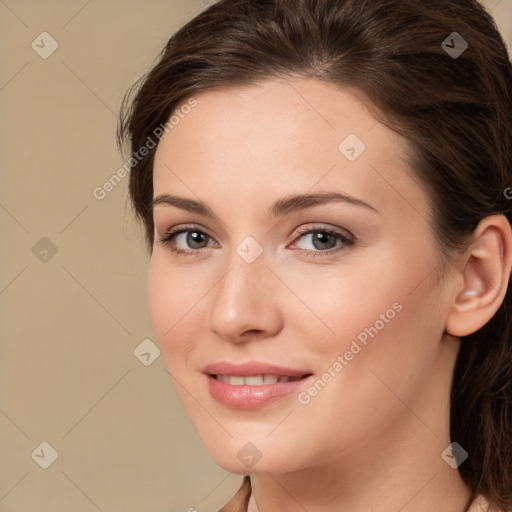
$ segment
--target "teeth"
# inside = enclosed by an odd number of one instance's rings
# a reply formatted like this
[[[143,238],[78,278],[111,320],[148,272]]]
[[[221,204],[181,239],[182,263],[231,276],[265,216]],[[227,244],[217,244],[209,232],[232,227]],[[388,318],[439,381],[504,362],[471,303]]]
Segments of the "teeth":
[[[292,377],[286,376],[268,375],[248,376],[244,377],[242,376],[238,376],[216,375],[217,380],[227,384],[234,385],[257,385],[274,384],[278,382],[286,382],[299,380],[303,377]]]
[[[263,385],[264,381],[264,380],[263,376],[249,376],[241,379],[244,381],[244,384],[249,385]]]

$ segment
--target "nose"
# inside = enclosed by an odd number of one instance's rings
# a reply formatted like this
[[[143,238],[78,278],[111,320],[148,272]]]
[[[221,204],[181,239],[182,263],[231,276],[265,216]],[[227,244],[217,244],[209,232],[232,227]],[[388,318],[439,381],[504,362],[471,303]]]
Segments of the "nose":
[[[235,253],[228,263],[229,268],[225,274],[211,292],[212,301],[209,317],[209,328],[211,332],[224,339],[234,343],[242,343],[249,340],[262,339],[276,335],[282,328],[282,313],[279,306],[279,281],[268,268],[262,254],[255,262],[247,263]]]

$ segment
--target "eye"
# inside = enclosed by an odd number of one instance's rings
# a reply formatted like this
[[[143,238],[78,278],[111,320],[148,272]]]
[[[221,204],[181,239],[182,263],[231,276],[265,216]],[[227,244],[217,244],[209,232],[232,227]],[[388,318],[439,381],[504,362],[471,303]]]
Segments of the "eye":
[[[299,253],[314,257],[331,255],[341,250],[345,250],[348,246],[353,245],[355,241],[355,237],[347,232],[343,232],[330,228],[319,226],[314,227],[310,226],[306,226],[298,230],[299,236],[294,240],[305,241],[302,247],[298,247]],[[169,229],[165,234],[158,238],[158,243],[166,247],[173,252],[186,257],[200,256],[204,249],[212,246],[208,242],[213,242],[213,247],[215,244],[211,236],[195,226],[183,226]],[[298,243],[296,242],[290,247],[295,247]]]
[[[208,248],[208,242],[213,239],[207,234],[194,226],[183,226],[179,228],[173,228],[168,231],[158,239],[160,244],[165,246],[173,252],[187,256],[196,256],[200,255],[202,249]]]
[[[318,256],[329,255],[340,250],[346,249],[347,246],[353,245],[355,240],[353,236],[347,232],[345,233],[335,230],[331,228],[307,226],[299,230],[299,236],[297,239],[301,242],[305,242],[299,249],[301,253],[309,253],[314,257]],[[297,247],[297,242],[292,245]]]

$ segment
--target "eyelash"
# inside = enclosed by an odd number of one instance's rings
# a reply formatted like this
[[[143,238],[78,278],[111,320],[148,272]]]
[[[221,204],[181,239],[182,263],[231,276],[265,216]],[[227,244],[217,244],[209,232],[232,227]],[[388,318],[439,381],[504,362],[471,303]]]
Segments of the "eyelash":
[[[296,249],[300,254],[304,254],[308,257],[326,257],[344,250],[355,243],[355,237],[347,232],[347,236],[331,228],[318,227],[314,228],[308,226],[303,228],[299,228],[296,239],[311,233],[326,233],[337,237],[343,243],[327,250],[319,250],[315,251],[304,249]],[[175,237],[181,233],[194,232],[204,235],[210,239],[213,239],[208,234],[193,225],[189,225],[178,228],[172,228],[158,238],[159,243],[167,248],[172,252],[185,257],[198,257],[205,248],[185,250],[175,247],[172,243]]]

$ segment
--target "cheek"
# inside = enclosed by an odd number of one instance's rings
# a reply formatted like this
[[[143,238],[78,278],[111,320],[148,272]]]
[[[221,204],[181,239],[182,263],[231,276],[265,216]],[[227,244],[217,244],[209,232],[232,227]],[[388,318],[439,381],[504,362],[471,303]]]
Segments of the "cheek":
[[[296,326],[290,325],[295,335],[309,345],[307,349],[319,356],[319,361],[327,368],[337,360],[338,355],[346,355],[352,372],[365,373],[373,363],[386,366],[386,373],[392,374],[401,363],[407,363],[408,367],[421,364],[422,358],[431,357],[443,331],[441,313],[435,308],[439,301],[439,293],[432,271],[435,266],[435,259],[415,257],[404,251],[387,252],[387,258],[375,257],[371,262],[366,259],[353,264],[341,265],[337,268],[314,267],[307,273],[298,269],[287,273],[286,281],[308,309],[299,304],[302,314],[294,317],[297,321]]]
[[[312,290],[311,281],[296,291],[301,297],[336,334],[331,333],[309,312],[292,328],[316,365],[319,380],[300,396],[296,419],[297,424],[308,425],[313,431],[319,424],[336,425],[336,433],[321,449],[325,457],[338,446],[340,438],[354,440],[353,446],[362,438],[369,440],[383,429],[392,429],[400,415],[409,413],[402,403],[413,404],[422,393],[436,365],[436,351],[442,331],[441,315],[436,309],[438,290],[432,278],[421,281],[426,273],[413,271],[396,275],[390,266],[389,272],[378,275],[368,271],[362,279],[351,274],[337,283],[330,279],[316,280],[324,285]],[[328,333],[319,340],[318,332]]]
[[[308,339],[314,340],[315,336],[311,337],[313,330],[322,335],[324,342],[318,346],[319,351],[329,347],[330,340],[337,349],[342,349],[343,341],[351,339],[361,332],[377,323],[377,327],[382,328],[381,314],[385,319],[393,321],[411,289],[407,284],[407,277],[396,271],[397,266],[388,262],[388,269],[376,268],[375,263],[359,262],[358,265],[340,265],[336,267],[312,267],[306,271],[299,268],[293,271],[288,270],[285,279],[290,288],[301,301],[296,303],[296,308],[301,311],[300,321],[309,334]]]
[[[322,325],[311,317],[303,318],[301,326],[302,338],[308,342],[314,358],[318,354],[319,371],[327,385],[318,393],[322,398],[313,398],[310,405],[317,418],[326,413],[325,421],[334,414],[344,415],[352,413],[359,418],[361,428],[393,410],[402,408],[401,402],[395,399],[394,392],[409,404],[419,394],[435,364],[436,352],[443,330],[442,316],[438,308],[439,291],[433,277],[424,279],[429,267],[420,265],[416,268],[393,264],[389,267],[387,272],[374,272],[367,267],[365,274],[351,273],[342,279],[322,279],[323,287],[312,290],[311,284],[303,286],[300,292],[303,298],[334,333],[328,332],[320,343],[314,334]]]
[[[209,290],[200,272],[193,272],[188,269],[175,268],[171,270],[171,265],[165,262],[165,257],[154,253],[149,266],[147,296],[148,294],[148,308],[151,325],[167,368],[178,372],[181,365],[193,348],[195,340],[199,339],[199,331],[201,327],[201,322],[197,320],[197,315],[201,314],[201,300]]]

